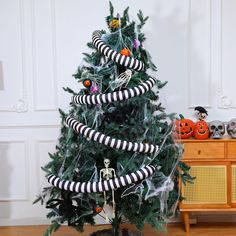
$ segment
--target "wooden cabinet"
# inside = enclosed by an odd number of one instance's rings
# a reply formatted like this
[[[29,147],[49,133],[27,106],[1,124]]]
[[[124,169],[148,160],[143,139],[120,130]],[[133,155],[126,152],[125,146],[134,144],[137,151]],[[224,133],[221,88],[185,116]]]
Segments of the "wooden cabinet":
[[[191,166],[190,174],[196,177],[194,184],[181,185],[181,191],[185,199],[180,204],[180,209],[185,226],[186,232],[189,232],[190,228],[189,223],[189,213],[192,212],[208,211],[217,212],[236,212],[236,139],[222,139],[216,140],[212,139],[202,140],[189,139],[180,141],[184,144],[184,153],[182,159],[184,162]]]

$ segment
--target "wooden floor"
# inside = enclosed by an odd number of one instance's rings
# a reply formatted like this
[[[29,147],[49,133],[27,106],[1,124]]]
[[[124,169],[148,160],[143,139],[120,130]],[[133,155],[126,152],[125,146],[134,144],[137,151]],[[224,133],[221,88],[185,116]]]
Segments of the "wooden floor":
[[[167,226],[168,232],[167,234],[161,233],[161,234],[156,232],[148,226],[144,226],[143,232],[144,236],[236,236],[236,224],[221,224],[217,223],[213,224],[199,223],[195,225],[191,225],[190,234],[186,234],[182,224],[170,224]],[[48,226],[18,226],[14,227],[0,227],[0,236],[43,236],[45,230]],[[108,226],[97,226],[95,227],[87,226],[84,233],[80,234],[73,230],[65,226],[63,226],[55,233],[51,236],[89,236],[90,233],[100,229],[108,228]]]

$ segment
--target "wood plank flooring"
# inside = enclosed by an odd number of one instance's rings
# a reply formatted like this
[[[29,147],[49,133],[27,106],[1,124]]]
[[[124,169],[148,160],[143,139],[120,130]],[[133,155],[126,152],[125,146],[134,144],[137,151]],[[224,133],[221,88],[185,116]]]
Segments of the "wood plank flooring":
[[[170,224],[167,226],[168,232],[167,234],[163,233],[158,233],[154,231],[151,227],[147,226],[144,227],[143,232],[144,236],[236,236],[236,224],[230,223],[226,224],[226,223],[222,224],[216,223],[212,224],[199,223],[195,225],[191,225],[190,234],[185,234],[184,228],[182,224]],[[0,227],[0,236],[43,236],[44,233],[47,226],[16,226],[12,227]],[[51,236],[88,236],[92,232],[106,228],[110,227],[102,225],[103,226],[98,226],[92,227],[86,225],[85,232],[81,234],[76,232],[76,231],[65,226],[62,227],[55,233]],[[129,229],[133,227],[128,226]]]

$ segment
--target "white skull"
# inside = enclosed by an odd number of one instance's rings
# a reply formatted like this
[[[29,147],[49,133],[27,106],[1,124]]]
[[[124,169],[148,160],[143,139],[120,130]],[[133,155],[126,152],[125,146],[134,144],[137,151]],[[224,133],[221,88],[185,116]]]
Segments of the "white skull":
[[[210,138],[217,139],[221,139],[223,136],[225,132],[225,126],[223,122],[216,120],[209,123],[209,128]]]
[[[125,74],[130,77],[132,76],[132,71],[128,69],[125,71]]]
[[[108,159],[104,159],[104,164],[106,168],[108,168],[110,164],[110,160]]]
[[[227,131],[228,135],[232,138],[236,138],[236,118],[232,119],[231,119],[227,125]]]

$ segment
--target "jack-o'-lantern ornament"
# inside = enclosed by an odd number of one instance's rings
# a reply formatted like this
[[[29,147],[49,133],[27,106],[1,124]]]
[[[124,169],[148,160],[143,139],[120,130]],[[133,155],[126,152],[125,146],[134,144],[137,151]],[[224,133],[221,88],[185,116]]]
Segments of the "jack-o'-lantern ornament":
[[[207,123],[203,120],[199,120],[195,123],[194,132],[194,136],[195,138],[200,140],[205,139],[207,139],[209,136],[209,129]]]
[[[120,22],[119,18],[115,18],[111,20],[109,24],[110,27],[116,29],[120,27]]]
[[[177,137],[183,139],[187,139],[193,136],[194,128],[194,123],[193,121],[189,119],[185,119],[183,115],[180,114],[180,119],[175,121],[175,130]]]

